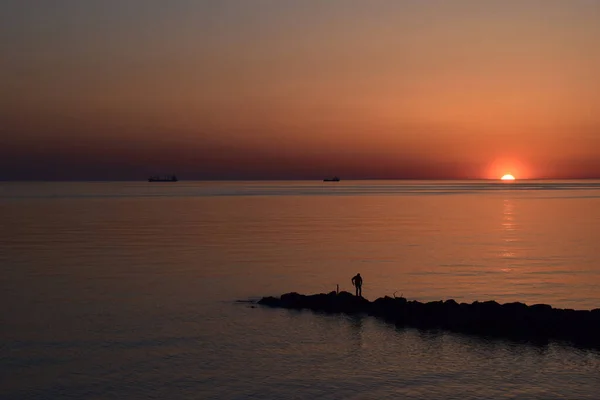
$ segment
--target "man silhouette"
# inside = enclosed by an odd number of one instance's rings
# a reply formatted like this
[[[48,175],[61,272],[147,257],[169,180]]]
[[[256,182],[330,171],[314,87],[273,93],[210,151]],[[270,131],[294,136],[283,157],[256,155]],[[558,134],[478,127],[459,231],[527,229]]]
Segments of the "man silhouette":
[[[362,283],[363,281],[361,275],[360,277],[360,273],[356,273],[358,274],[352,278],[351,281],[354,286],[355,286],[356,292],[356,296],[358,296],[362,297]]]

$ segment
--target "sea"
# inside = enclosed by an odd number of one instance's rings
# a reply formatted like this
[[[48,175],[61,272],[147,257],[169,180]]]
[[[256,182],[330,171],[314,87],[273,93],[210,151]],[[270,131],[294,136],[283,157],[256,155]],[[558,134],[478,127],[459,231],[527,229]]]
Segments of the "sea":
[[[307,294],[353,289],[350,278],[361,272],[364,297],[403,296],[410,300],[440,300],[542,303],[561,308],[592,309],[600,307],[600,181],[347,181],[335,182],[306,181],[214,182],[0,182],[0,399],[580,399],[600,399],[600,349],[577,347],[567,342],[534,343],[396,326],[370,316],[340,315],[266,308],[252,303],[262,297],[294,291]]]

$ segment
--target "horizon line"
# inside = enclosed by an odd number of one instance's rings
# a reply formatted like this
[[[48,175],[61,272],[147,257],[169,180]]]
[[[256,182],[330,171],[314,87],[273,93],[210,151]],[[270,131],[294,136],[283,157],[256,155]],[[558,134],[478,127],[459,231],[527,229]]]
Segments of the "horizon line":
[[[519,178],[509,182],[503,181],[499,178],[353,178],[341,179],[340,182],[327,182],[334,184],[349,181],[480,181],[510,183],[516,183],[524,181],[563,181],[600,180],[600,177],[572,178],[549,178]],[[136,180],[130,179],[47,179],[43,180],[33,179],[20,179],[16,180],[8,179],[0,179],[0,183],[92,183],[113,182],[150,183],[145,179]],[[175,184],[185,182],[287,182],[291,181],[302,182],[323,182],[323,179],[303,179],[299,178],[281,179],[264,178],[248,179],[237,179],[233,178],[217,179],[180,179],[176,182],[162,182],[165,184]]]

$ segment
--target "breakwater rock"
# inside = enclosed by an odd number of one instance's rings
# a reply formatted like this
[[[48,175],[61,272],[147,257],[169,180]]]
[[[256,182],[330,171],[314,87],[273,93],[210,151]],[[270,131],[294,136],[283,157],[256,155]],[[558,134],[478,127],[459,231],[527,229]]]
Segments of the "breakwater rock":
[[[292,309],[308,309],[319,312],[355,314],[365,314],[382,318],[397,325],[426,329],[442,329],[457,332],[535,341],[560,340],[568,341],[575,344],[596,347],[600,347],[600,309],[589,310],[558,309],[545,304],[528,305],[518,302],[502,304],[492,301],[465,303],[458,303],[454,300],[438,301],[424,303],[400,298],[383,297],[372,301],[344,292],[333,292],[326,294],[303,295],[296,293],[288,293],[278,297],[265,297],[258,301],[259,305]]]

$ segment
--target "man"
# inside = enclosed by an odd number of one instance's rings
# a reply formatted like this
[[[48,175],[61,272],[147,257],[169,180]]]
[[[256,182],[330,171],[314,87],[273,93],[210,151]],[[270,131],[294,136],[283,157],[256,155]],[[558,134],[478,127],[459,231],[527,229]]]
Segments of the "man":
[[[358,296],[362,297],[362,283],[363,281],[361,275],[360,277],[360,273],[359,273],[351,279],[352,284],[355,286],[356,292],[356,296]]]

